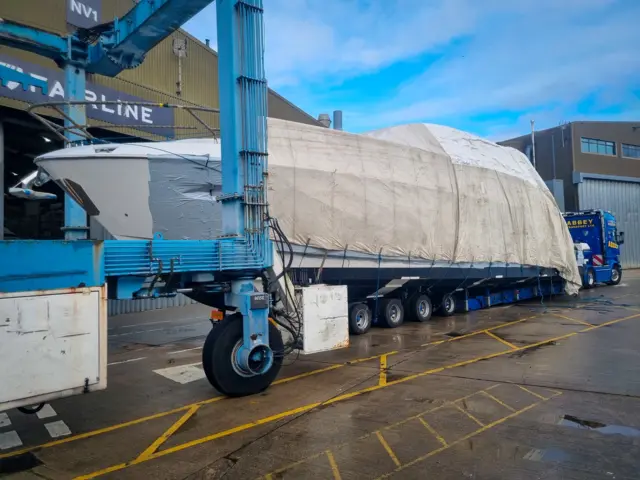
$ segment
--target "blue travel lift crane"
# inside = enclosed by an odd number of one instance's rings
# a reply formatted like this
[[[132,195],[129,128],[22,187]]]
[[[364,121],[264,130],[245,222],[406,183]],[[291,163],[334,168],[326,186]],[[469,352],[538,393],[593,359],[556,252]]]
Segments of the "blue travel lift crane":
[[[65,241],[16,240],[0,242],[0,294],[19,299],[44,292],[66,294],[93,288],[104,288],[110,298],[123,299],[168,296],[195,288],[211,299],[210,304],[229,314],[210,331],[203,349],[203,366],[209,382],[224,394],[235,396],[257,393],[268,387],[278,374],[285,350],[270,292],[278,279],[273,273],[273,252],[268,230],[280,231],[276,222],[269,218],[266,195],[267,155],[267,87],[264,64],[263,0],[218,0],[216,5],[219,64],[219,90],[222,155],[222,181],[223,237],[209,240],[165,240],[158,234],[151,240],[88,240],[86,214],[82,207],[82,197],[67,187],[65,201]],[[10,22],[0,22],[0,44],[36,53],[54,60],[65,72],[67,101],[84,100],[86,72],[114,76],[123,70],[141,65],[148,51],[209,4],[213,0],[140,0],[127,14],[111,23],[61,36]],[[10,69],[0,69],[1,82],[18,81],[25,89],[34,86],[46,89],[46,83]],[[65,125],[73,141],[73,124],[85,124],[84,106],[68,105],[65,111]],[[19,407],[57,398],[42,391],[20,402],[5,403],[5,407]],[[106,388],[106,378],[85,378],[84,391],[90,391],[99,383]],[[264,288],[257,288],[255,279],[262,279]],[[47,362],[42,358],[33,358],[33,362]]]

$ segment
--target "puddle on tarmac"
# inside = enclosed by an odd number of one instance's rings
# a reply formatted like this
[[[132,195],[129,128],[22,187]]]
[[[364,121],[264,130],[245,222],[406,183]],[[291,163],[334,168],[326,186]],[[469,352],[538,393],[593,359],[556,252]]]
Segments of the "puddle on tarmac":
[[[531,449],[528,453],[524,455],[523,459],[531,461],[558,462],[562,462],[566,461],[570,458],[569,454],[562,450],[557,448],[549,448],[547,449]]]
[[[599,422],[581,419],[577,417],[565,414],[558,424],[565,426],[576,428],[592,430],[607,435],[622,435],[628,437],[640,437],[640,429],[625,426],[615,425],[607,425]]]
[[[532,353],[545,347],[556,345],[556,341],[551,341],[546,343],[527,348],[523,350],[510,354],[511,359],[512,358],[520,358],[531,353]]]
[[[464,333],[461,333],[456,331],[452,331],[452,332],[445,333],[445,336],[453,338],[459,337],[464,335]]]

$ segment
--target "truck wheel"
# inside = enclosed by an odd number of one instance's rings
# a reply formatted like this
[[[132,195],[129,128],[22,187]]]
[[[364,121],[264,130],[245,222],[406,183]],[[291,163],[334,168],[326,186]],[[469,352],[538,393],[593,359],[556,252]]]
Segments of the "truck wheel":
[[[367,332],[371,327],[372,322],[371,319],[371,311],[367,305],[363,303],[359,303],[352,306],[349,313],[349,330],[351,334],[357,335],[361,335]]]
[[[596,283],[595,277],[595,273],[594,269],[590,268],[587,271],[586,277],[584,280],[584,288],[586,289],[590,289],[594,287]]]
[[[404,320],[404,308],[401,301],[397,299],[382,299],[380,312],[382,315],[382,326],[389,328],[395,328],[401,325]]]
[[[455,313],[456,307],[455,298],[450,294],[446,294],[442,297],[441,304],[439,310],[440,315],[447,317],[451,316]]]
[[[418,293],[410,297],[405,308],[411,320],[419,322],[425,322],[429,321],[432,315],[432,305],[431,301],[427,295],[421,294]]]
[[[610,285],[619,285],[622,279],[622,271],[621,266],[617,265],[612,269],[611,280],[607,283]]]
[[[277,376],[281,367],[283,359],[284,345],[280,331],[269,321],[269,345],[273,352],[274,357],[272,366],[266,373],[259,375],[251,374],[240,369],[235,360],[236,351],[243,343],[243,326],[242,315],[238,313],[226,317],[215,326],[209,333],[204,343],[202,361],[204,371],[209,382],[217,390],[225,395],[234,397],[250,395],[261,392],[270,386]]]

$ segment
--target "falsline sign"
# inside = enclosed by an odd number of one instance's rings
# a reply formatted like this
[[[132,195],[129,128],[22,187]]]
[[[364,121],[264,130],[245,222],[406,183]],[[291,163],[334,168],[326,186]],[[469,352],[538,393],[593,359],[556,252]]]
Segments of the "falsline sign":
[[[121,126],[131,126],[137,129],[154,133],[162,136],[173,137],[174,115],[174,109],[136,105],[91,105],[87,107],[87,117]],[[40,88],[32,86],[24,90],[22,86],[16,82],[7,82],[6,87],[0,83],[0,96],[27,102],[31,104],[65,100],[64,79],[64,72],[59,69],[49,68],[23,61],[4,54],[0,54],[0,65],[10,68],[48,82],[48,92],[46,96]],[[85,93],[85,100],[99,102],[110,101],[133,102],[144,102],[144,99],[87,81]],[[157,128],[153,126],[168,126],[165,128]]]

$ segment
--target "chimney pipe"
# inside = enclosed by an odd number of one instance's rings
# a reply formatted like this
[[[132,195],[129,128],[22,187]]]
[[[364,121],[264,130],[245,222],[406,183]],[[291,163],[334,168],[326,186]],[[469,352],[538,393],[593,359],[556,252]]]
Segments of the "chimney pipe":
[[[210,48],[210,39],[206,38],[208,39],[205,39],[205,43],[208,48]]]
[[[322,113],[318,115],[318,120],[325,128],[330,128],[331,123],[331,119],[329,115],[326,113]]]
[[[340,110],[335,110],[333,113],[333,124],[334,124],[333,128],[336,130],[343,130],[343,112]]]

